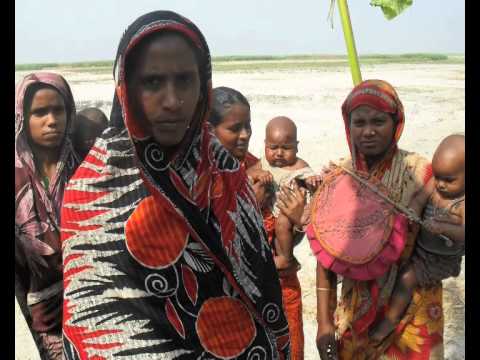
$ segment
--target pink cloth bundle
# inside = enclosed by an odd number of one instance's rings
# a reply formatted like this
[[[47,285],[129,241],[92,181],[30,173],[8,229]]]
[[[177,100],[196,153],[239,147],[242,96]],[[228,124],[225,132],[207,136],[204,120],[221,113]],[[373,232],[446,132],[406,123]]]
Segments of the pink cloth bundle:
[[[343,171],[333,171],[325,180],[312,201],[312,210],[311,221],[306,230],[312,251],[323,267],[341,275],[356,280],[371,280],[383,275],[400,256],[405,246],[407,227],[408,223],[406,217],[395,212],[394,207],[366,186],[362,184]],[[371,183],[382,192],[387,192],[380,183]]]

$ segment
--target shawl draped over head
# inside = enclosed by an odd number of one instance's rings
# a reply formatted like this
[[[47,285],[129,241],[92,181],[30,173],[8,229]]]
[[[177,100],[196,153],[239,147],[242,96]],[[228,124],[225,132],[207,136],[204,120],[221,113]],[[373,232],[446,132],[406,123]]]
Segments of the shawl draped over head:
[[[46,331],[59,326],[61,319],[61,306],[62,278],[60,244],[60,210],[65,184],[74,171],[78,161],[72,147],[69,135],[76,112],[73,97],[69,86],[62,76],[51,73],[34,73],[27,76],[16,85],[15,112],[15,266],[17,297],[21,306],[28,303],[32,317],[30,326],[37,331]],[[60,154],[55,174],[49,183],[48,192],[43,186],[34,160],[34,156],[28,138],[28,119],[25,119],[25,106],[27,91],[32,85],[52,87],[58,91],[64,100],[67,116],[66,136],[59,150]]]
[[[378,181],[388,189],[388,196],[400,205],[407,206],[414,195],[431,178],[431,168],[427,160],[417,154],[399,149],[397,144],[403,129],[405,118],[402,104],[393,87],[385,81],[377,80],[367,80],[356,86],[342,105],[342,111],[351,158],[342,160],[340,164],[346,168],[368,172],[372,180]],[[399,234],[404,237],[402,250],[398,261],[390,265],[387,272],[371,281],[354,280],[345,276],[342,285],[342,295],[335,314],[337,330],[340,336],[340,358],[359,360],[366,359],[366,349],[369,345],[368,340],[368,331],[374,323],[382,317],[391,296],[393,286],[396,280],[399,266],[405,263],[411,255],[418,229],[416,225],[403,221]],[[423,359],[436,359],[443,350],[443,341],[442,290],[440,286],[429,289],[416,288],[414,292],[413,299],[396,330],[384,342],[379,349],[386,359],[411,359],[421,353]],[[350,113],[362,104],[393,115],[396,126],[392,143],[381,161],[368,170],[364,156],[354,149],[350,136]],[[307,231],[312,249],[315,249],[315,236],[311,227]],[[312,219],[316,216],[312,211]]]
[[[67,186],[62,214],[62,241],[64,264],[64,346],[67,359],[157,358],[168,359],[279,359],[288,356],[289,348],[288,326],[282,308],[280,285],[253,192],[247,181],[245,170],[208,130],[207,122],[211,93],[211,65],[208,47],[201,33],[193,23],[177,14],[167,11],[156,11],[140,17],[126,31],[120,43],[115,64],[116,93],[110,126],[97,141]],[[199,53],[200,98],[191,124],[176,153],[167,159],[163,150],[145,131],[130,108],[125,79],[125,60],[131,51],[147,34],[167,32],[180,33]]]

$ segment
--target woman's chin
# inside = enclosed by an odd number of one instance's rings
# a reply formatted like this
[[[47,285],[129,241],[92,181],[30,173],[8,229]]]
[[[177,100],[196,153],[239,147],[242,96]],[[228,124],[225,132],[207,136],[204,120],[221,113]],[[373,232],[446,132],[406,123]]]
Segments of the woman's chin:
[[[235,151],[233,151],[233,155],[239,160],[242,161],[245,157],[248,151],[247,149],[235,149]]]

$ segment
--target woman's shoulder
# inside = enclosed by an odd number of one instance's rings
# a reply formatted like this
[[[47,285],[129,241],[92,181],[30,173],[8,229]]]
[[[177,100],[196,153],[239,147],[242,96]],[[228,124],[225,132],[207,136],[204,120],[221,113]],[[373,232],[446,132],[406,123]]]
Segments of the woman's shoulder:
[[[86,201],[90,198],[95,198],[100,193],[108,193],[112,196],[122,196],[121,192],[129,191],[138,186],[142,182],[140,176],[138,168],[135,164],[133,146],[125,129],[108,128],[97,140],[83,161],[70,179],[65,191],[64,203],[76,203]]]
[[[431,176],[431,166],[430,162],[426,157],[415,152],[399,149],[396,157],[397,161],[401,161],[403,166],[407,172],[411,174],[414,178],[419,179],[425,184]]]
[[[406,163],[413,165],[428,165],[429,161],[426,157],[415,152],[410,151],[402,149],[398,149],[398,155],[402,157]]]

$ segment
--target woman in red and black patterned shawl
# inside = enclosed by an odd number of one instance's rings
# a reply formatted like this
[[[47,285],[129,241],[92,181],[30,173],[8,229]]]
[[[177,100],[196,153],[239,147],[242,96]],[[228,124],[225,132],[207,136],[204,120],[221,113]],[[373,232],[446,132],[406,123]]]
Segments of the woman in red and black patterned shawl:
[[[97,141],[67,186],[62,216],[65,297],[64,304],[64,349],[67,359],[151,358],[156,359],[277,359],[288,358],[289,348],[288,326],[282,309],[281,290],[252,189],[248,184],[245,171],[209,131],[206,122],[209,113],[211,93],[211,64],[207,44],[197,27],[188,20],[172,12],[158,11],[141,16],[129,27],[121,40],[114,68],[116,93],[110,126]]]

